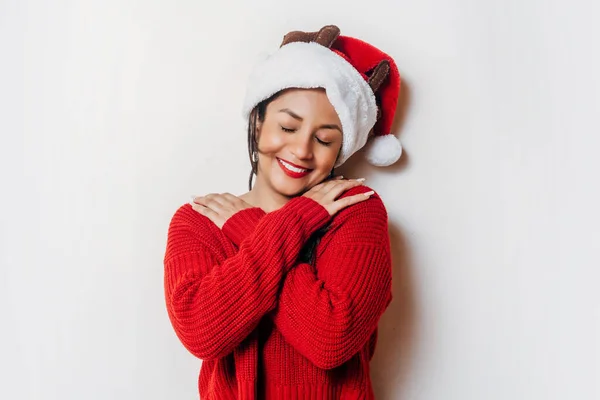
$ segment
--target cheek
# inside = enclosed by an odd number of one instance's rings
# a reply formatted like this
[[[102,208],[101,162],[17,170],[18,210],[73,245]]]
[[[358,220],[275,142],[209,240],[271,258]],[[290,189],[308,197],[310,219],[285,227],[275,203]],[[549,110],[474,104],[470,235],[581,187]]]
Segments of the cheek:
[[[272,153],[278,151],[284,144],[284,138],[279,134],[271,130],[267,130],[262,132],[259,138],[258,142],[259,148],[262,153]]]
[[[334,147],[321,147],[316,155],[319,162],[319,167],[328,170],[328,171],[332,169],[334,165],[338,155],[339,151],[339,146]]]

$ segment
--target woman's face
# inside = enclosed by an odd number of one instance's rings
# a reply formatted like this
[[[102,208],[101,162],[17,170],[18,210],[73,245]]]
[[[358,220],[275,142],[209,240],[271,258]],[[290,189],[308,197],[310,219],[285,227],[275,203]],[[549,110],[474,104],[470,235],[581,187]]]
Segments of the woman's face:
[[[342,144],[341,122],[335,110],[329,101],[323,89],[291,89],[283,92],[267,105],[264,121],[258,122],[256,130],[259,154],[257,182],[261,181],[277,193],[289,197],[299,195],[321,182],[328,177],[333,168]]]

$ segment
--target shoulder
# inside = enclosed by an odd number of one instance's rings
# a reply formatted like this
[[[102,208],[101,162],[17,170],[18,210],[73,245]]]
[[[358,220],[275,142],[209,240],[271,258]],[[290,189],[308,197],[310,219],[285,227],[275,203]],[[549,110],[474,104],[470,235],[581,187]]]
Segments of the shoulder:
[[[347,191],[339,197],[342,198],[356,195],[372,191],[375,193],[366,200],[347,208],[347,211],[360,212],[364,210],[370,210],[375,213],[379,213],[383,214],[387,216],[387,212],[385,208],[384,204],[381,198],[378,193],[371,188],[365,185],[361,185],[353,188]]]
[[[384,203],[376,191],[369,199],[360,202],[344,209],[334,216],[333,221],[334,225],[350,223],[354,223],[364,227],[371,226],[383,228],[387,229],[388,216]],[[353,188],[345,192],[340,198],[343,198],[375,190],[365,185],[362,185]]]
[[[195,211],[190,204],[186,203],[178,208],[172,217],[168,228],[167,245],[167,252],[166,257],[171,257],[185,252],[198,251],[199,249],[208,248],[216,249],[223,246],[220,242],[219,228],[209,219]]]
[[[211,225],[216,226],[211,220],[194,210],[190,204],[186,203],[177,209],[171,219],[169,226],[169,231],[177,230],[200,231],[211,230]]]
[[[334,243],[338,245],[350,246],[368,243],[380,246],[387,246],[389,242],[388,215],[382,200],[378,194],[374,193],[368,199],[348,207],[335,214],[330,223],[326,228],[321,243],[321,252],[330,247],[328,246]],[[370,187],[362,185],[351,189],[344,193],[340,198],[351,196],[371,191]]]

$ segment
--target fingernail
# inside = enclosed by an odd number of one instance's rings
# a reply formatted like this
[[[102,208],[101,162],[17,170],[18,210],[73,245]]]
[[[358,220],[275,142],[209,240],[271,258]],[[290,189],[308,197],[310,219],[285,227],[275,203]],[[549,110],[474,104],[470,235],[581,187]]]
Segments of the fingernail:
[[[374,194],[376,192],[372,191],[368,191],[370,192],[365,192],[364,195],[368,197]]]
[[[363,182],[367,179],[365,178],[359,178],[355,180],[359,182]]]
[[[343,175],[340,175],[336,178],[339,179],[343,179],[344,178]]]

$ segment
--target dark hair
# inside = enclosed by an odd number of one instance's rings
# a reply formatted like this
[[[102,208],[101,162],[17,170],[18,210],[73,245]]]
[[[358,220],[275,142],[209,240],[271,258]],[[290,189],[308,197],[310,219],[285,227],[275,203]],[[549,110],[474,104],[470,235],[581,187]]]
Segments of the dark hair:
[[[248,152],[251,168],[248,185],[250,191],[252,188],[253,178],[257,173],[257,161],[253,159],[253,154],[258,154],[258,144],[256,136],[256,127],[257,121],[264,122],[267,105],[278,95],[276,94],[269,98],[258,103],[251,112],[249,117],[247,141],[248,139]]]
[[[285,91],[283,90],[276,93],[270,97],[258,103],[250,113],[247,132],[248,152],[251,168],[248,184],[249,190],[252,190],[253,178],[257,173],[257,162],[253,158],[253,154],[258,154],[258,142],[256,136],[256,125],[258,121],[263,122],[265,118],[268,104],[277,98],[277,97]],[[334,173],[334,169],[333,168],[328,178],[333,177]]]

